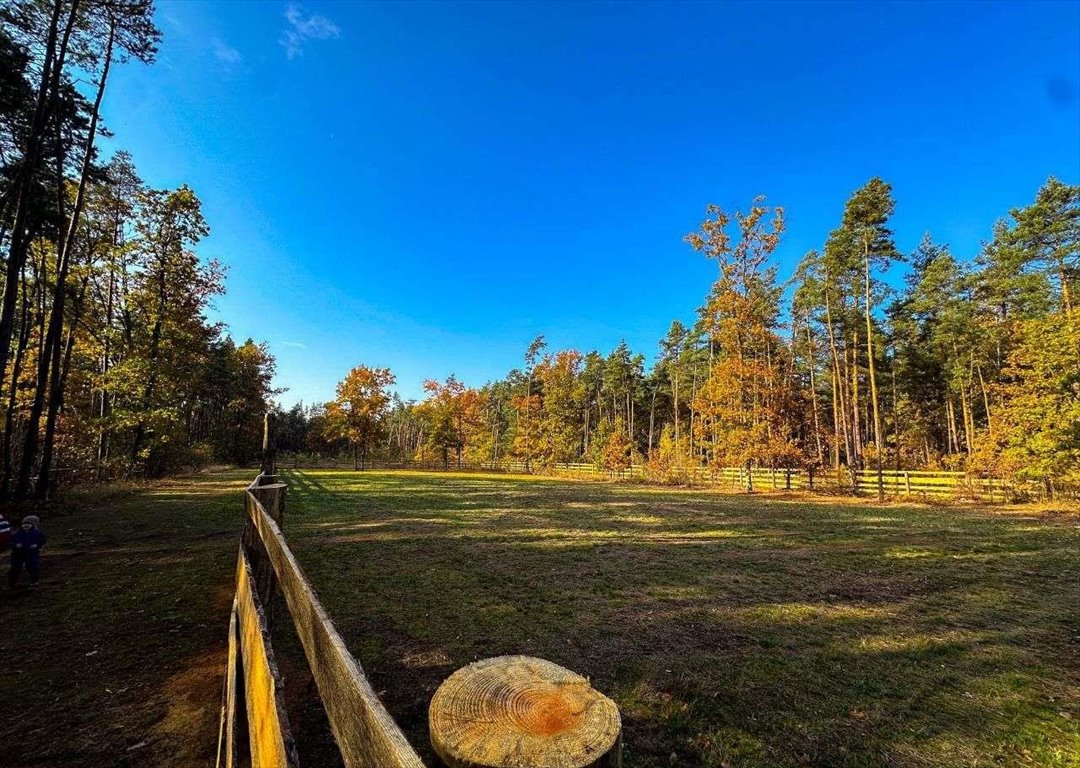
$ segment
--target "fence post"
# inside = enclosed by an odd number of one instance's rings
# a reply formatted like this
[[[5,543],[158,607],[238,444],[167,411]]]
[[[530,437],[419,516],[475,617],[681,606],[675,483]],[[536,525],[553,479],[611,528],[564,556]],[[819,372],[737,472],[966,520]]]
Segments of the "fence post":
[[[808,481],[809,489],[812,490],[814,489],[814,466],[812,463],[808,468]]]
[[[274,475],[276,472],[276,434],[275,436],[276,416],[271,410],[264,413],[263,426],[262,455],[261,473],[265,475]]]
[[[911,494],[911,490],[910,473],[906,471],[904,472],[905,490],[905,495],[910,496]]]
[[[248,522],[245,528],[245,547],[253,573],[255,588],[264,608],[267,627],[273,627],[273,596],[277,588],[276,577],[258,532],[251,523],[250,516],[255,511],[250,509]],[[272,475],[260,475],[252,486],[247,489],[247,503],[252,506],[256,499],[283,532],[284,527],[286,484],[277,482],[277,477]]]

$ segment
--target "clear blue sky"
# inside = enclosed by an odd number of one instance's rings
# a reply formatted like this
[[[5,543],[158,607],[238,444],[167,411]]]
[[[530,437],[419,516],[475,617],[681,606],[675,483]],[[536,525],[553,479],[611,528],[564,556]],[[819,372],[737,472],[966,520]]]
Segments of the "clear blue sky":
[[[357,363],[392,367],[404,396],[419,395],[421,379],[455,373],[469,384],[481,384],[515,367],[532,337],[543,332],[553,347],[609,350],[622,338],[651,357],[672,319],[692,320],[715,271],[681,242],[709,202],[743,208],[758,193],[788,209],[789,233],[780,250],[782,276],[836,225],[849,192],[877,174],[893,184],[898,203],[894,224],[900,248],[909,252],[927,230],[970,258],[996,218],[1029,200],[1048,175],[1080,183],[1080,3],[921,3],[629,4],[161,2],[157,16],[165,37],[156,66],[126,65],[117,72],[104,108],[108,124],[152,186],[192,185],[214,232],[200,250],[229,264],[228,293],[216,306],[236,337],[266,340],[276,357],[283,402],[326,400],[343,374]]]

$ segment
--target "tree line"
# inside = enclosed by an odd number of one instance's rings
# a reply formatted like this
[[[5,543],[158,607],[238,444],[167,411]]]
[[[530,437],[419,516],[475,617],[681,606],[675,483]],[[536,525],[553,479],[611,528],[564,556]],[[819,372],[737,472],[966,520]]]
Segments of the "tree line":
[[[1072,294],[1080,262],[1080,188],[1050,177],[1031,202],[994,224],[992,237],[965,260],[927,234],[913,254],[900,253],[889,225],[895,206],[891,185],[875,177],[852,194],[835,229],[782,281],[774,259],[785,230],[785,211],[757,198],[746,211],[728,212],[710,205],[699,228],[684,238],[692,250],[717,263],[717,276],[691,324],[673,321],[651,366],[623,342],[609,353],[549,350],[542,336],[527,347],[522,365],[500,380],[472,389],[455,378],[425,382],[426,398],[406,402],[390,390],[395,380],[390,370],[359,366],[344,379],[331,403],[280,413],[282,449],[334,453],[352,446],[358,457],[442,462],[446,466],[514,459],[534,468],[584,460],[612,470],[640,463],[664,477],[678,477],[695,467],[812,467],[828,470],[946,469],[1039,482],[1048,488],[1080,482],[1080,328]],[[888,279],[900,262],[909,265],[902,286]]]
[[[160,38],[150,0],[16,0],[0,8],[0,250],[5,256],[0,324],[0,501],[45,498],[65,472],[84,479],[156,474],[213,461],[246,462],[256,454],[263,412],[270,406],[274,361],[264,344],[233,342],[222,325],[207,320],[209,303],[224,291],[224,266],[200,258],[194,249],[209,232],[198,198],[190,188],[154,189],[140,179],[130,155],[120,150],[104,158],[98,145],[107,132],[100,109],[113,68],[129,61],[152,64]]]

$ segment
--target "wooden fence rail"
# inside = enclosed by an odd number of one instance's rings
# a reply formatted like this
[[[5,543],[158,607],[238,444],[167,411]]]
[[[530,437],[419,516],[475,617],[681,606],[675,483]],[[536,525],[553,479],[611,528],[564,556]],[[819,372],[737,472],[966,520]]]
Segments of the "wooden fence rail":
[[[245,493],[246,520],[237,566],[237,588],[230,620],[229,653],[224,690],[217,767],[292,768],[299,763],[284,707],[282,682],[271,648],[269,630],[273,618],[267,608],[277,589],[282,594],[314,678],[346,768],[423,768],[422,762],[382,704],[355,658],[351,655],[285,541],[281,528],[284,520],[286,486],[271,475],[260,475]]]
[[[682,481],[739,491],[751,490],[755,491],[824,489],[836,492],[875,495],[879,489],[879,477],[876,469],[859,470],[819,468],[813,471],[794,468],[730,467],[718,468],[697,466],[668,471],[661,477],[640,464],[612,473],[585,462],[561,463],[547,465],[511,460],[492,462],[457,462],[452,459],[448,462],[436,461],[368,461],[366,469],[397,469],[432,471],[451,470],[564,475],[590,478],[657,479]],[[931,499],[963,498],[992,503],[1026,499],[1065,498],[1080,499],[1080,486],[984,477],[957,471],[909,470],[881,470],[881,492],[886,496]],[[352,469],[351,462],[308,456],[293,456],[284,458],[283,465],[297,468]]]

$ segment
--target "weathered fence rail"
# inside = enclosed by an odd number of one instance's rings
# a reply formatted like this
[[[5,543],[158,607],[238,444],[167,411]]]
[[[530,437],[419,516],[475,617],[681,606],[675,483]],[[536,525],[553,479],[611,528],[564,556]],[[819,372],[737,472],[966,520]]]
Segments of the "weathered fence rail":
[[[270,626],[273,619],[268,607],[275,591],[280,589],[314,679],[346,768],[423,768],[421,761],[379,699],[355,658],[351,655],[293,555],[282,534],[286,486],[274,476],[261,474],[245,493],[246,522],[237,563],[237,586],[230,620],[228,660],[224,687],[217,767],[292,768],[299,764],[284,705],[282,680],[270,644]]]

